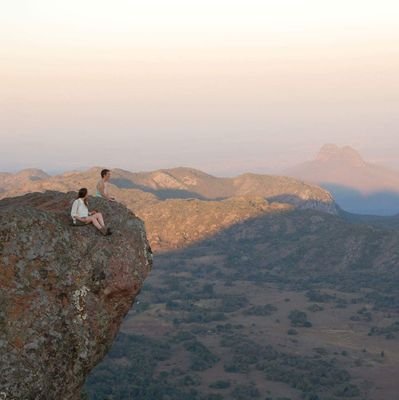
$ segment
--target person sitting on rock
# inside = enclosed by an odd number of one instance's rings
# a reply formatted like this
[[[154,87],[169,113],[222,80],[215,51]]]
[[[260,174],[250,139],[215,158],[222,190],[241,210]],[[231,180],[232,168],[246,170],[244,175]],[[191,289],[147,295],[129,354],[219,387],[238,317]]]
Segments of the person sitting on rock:
[[[101,197],[107,199],[111,201],[115,201],[115,198],[109,195],[108,190],[108,181],[110,180],[111,176],[111,171],[107,169],[103,169],[101,172],[101,178],[98,182],[96,188],[96,195],[97,197]]]
[[[78,193],[78,197],[73,203],[71,212],[71,216],[75,225],[77,221],[79,221],[85,224],[91,223],[104,235],[109,235],[112,233],[110,229],[105,227],[103,217],[101,213],[94,210],[94,211],[89,212],[88,207],[88,190],[85,188],[81,188]]]

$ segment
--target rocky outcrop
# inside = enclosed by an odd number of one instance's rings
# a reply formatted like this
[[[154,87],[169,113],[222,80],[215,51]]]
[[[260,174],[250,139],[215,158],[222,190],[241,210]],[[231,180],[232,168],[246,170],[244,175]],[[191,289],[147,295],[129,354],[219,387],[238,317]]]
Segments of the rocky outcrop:
[[[68,216],[74,193],[45,192],[32,194],[0,201],[0,390],[7,399],[70,400],[79,398],[80,390],[88,373],[106,354],[118,330],[122,320],[131,307],[152,265],[151,253],[142,221],[124,206],[101,199],[90,199],[90,207],[101,211],[114,231],[114,235],[104,237],[91,225],[80,227],[71,227]]]

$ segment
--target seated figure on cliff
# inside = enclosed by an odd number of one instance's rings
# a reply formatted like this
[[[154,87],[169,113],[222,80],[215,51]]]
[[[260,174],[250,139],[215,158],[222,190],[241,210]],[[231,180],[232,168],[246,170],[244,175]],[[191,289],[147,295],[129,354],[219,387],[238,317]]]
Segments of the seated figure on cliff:
[[[85,224],[91,223],[104,235],[108,235],[112,234],[110,228],[106,228],[105,225],[102,214],[94,210],[89,213],[88,206],[88,190],[85,188],[81,188],[78,193],[78,197],[73,203],[71,211],[71,216],[74,224],[79,221]]]
[[[96,188],[96,195],[97,197],[101,197],[107,199],[111,201],[115,201],[115,198],[109,195],[108,188],[108,181],[110,180],[111,176],[111,171],[107,169],[103,169],[101,172],[101,178],[98,182]]]

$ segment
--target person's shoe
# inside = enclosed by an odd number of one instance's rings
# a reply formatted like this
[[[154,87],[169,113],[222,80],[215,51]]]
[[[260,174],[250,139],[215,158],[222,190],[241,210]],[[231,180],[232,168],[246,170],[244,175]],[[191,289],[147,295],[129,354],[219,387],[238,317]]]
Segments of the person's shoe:
[[[107,228],[106,233],[106,235],[112,235],[112,232],[110,228]]]
[[[100,231],[103,236],[107,236],[108,234],[107,232],[109,231],[104,227],[103,226],[100,230]]]

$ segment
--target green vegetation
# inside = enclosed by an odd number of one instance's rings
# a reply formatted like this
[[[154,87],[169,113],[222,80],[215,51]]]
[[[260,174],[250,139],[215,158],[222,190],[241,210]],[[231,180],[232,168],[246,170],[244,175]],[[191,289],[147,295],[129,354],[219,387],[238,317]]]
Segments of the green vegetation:
[[[134,321],[128,321],[133,333],[120,335],[106,359],[96,369],[87,380],[86,389],[90,400],[121,399],[135,398],[157,400],[222,400],[256,398],[261,387],[257,379],[279,382],[279,387],[288,389],[277,393],[261,393],[259,398],[282,399],[292,392],[303,400],[338,400],[342,399],[371,400],[360,388],[364,387],[360,378],[353,380],[350,373],[358,367],[369,365],[375,354],[347,349],[338,342],[333,346],[317,329],[331,321],[330,314],[345,316],[334,329],[346,330],[349,323],[356,328],[347,334],[347,340],[368,339],[367,335],[394,338],[399,330],[398,321],[386,326],[371,326],[372,321],[379,321],[382,315],[394,314],[399,305],[399,273],[394,260],[399,260],[399,251],[393,250],[384,262],[380,262],[386,243],[393,244],[392,234],[373,228],[348,224],[339,218],[311,211],[296,211],[256,218],[237,225],[191,247],[157,255],[150,281],[143,291],[138,309],[128,317],[136,318],[142,328],[147,321],[152,321],[145,338],[134,334]],[[166,332],[154,335],[153,321],[158,321]],[[387,363],[391,357],[381,355],[378,350],[379,363]],[[315,343],[309,345],[309,335],[319,335]],[[315,215],[323,220],[319,225],[313,222]],[[352,249],[348,243],[357,243]]]
[[[364,321],[368,322],[372,320],[372,315],[370,311],[367,308],[363,307],[362,309],[358,310],[356,315],[351,316],[350,320],[353,321]]]
[[[330,295],[326,293],[323,293],[319,290],[315,290],[313,289],[306,292],[306,295],[309,300],[309,301],[321,303],[328,302],[326,303],[330,302],[335,299],[335,296]]]
[[[231,385],[230,381],[223,380],[219,380],[210,384],[209,387],[215,389],[225,389],[230,387]]]
[[[185,349],[191,353],[191,369],[195,371],[202,371],[212,367],[219,361],[219,357],[218,357],[213,354],[202,344],[196,340],[195,340],[184,343]]]
[[[289,314],[288,318],[291,322],[291,326],[296,327],[306,327],[308,328],[312,326],[311,321],[310,323],[307,319],[307,315],[305,312],[298,310],[292,310]]]
[[[312,312],[316,312],[323,311],[324,309],[324,307],[317,304],[313,304],[309,306],[308,305],[307,310],[308,310]]]
[[[253,306],[248,309],[244,311],[244,314],[249,315],[264,316],[268,316],[272,314],[276,311],[277,311],[277,307],[273,305],[269,304],[265,304],[267,305],[257,306]]]
[[[121,334],[119,334],[104,362],[98,365],[93,372],[87,379],[86,390],[89,398],[95,400],[131,398],[149,399],[161,398],[163,391],[170,392],[171,388],[164,380],[155,380],[153,375],[156,366],[158,362],[166,360],[171,357],[171,349],[169,345],[155,341],[145,337]],[[121,363],[122,358],[128,360],[127,363]]]
[[[221,298],[222,304],[219,308],[220,312],[225,312],[227,313],[237,311],[247,306],[248,302],[248,300],[246,296],[242,295],[231,295],[227,296],[224,296]]]
[[[394,339],[399,332],[399,321],[397,321],[386,327],[378,327],[374,326],[370,329],[369,336],[385,336],[386,339]]]
[[[246,400],[255,398],[255,399],[260,397],[260,393],[258,389],[256,388],[255,384],[249,384],[247,385],[237,385],[231,393],[232,398],[236,400]]]

